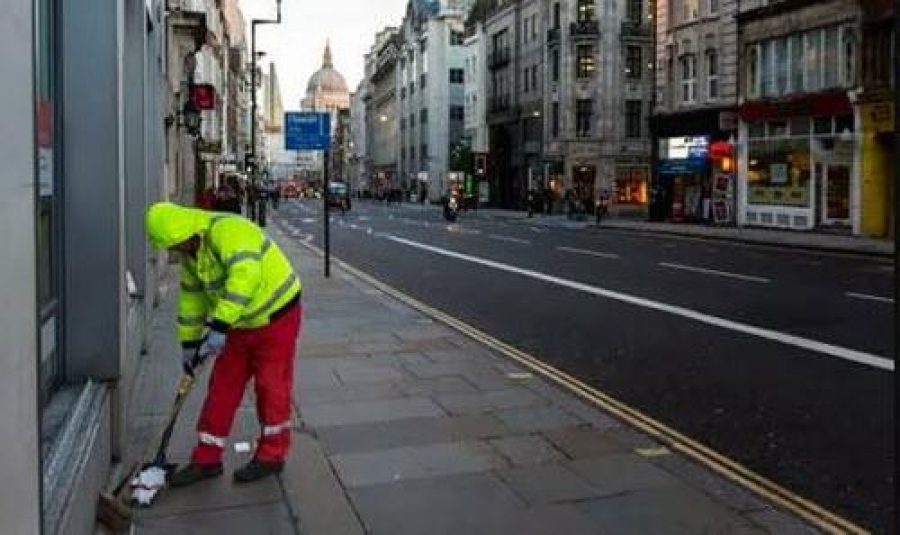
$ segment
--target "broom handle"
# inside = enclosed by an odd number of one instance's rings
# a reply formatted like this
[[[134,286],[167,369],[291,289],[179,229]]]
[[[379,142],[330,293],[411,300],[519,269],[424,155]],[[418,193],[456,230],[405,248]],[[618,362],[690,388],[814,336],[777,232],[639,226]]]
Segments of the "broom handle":
[[[194,375],[185,373],[180,379],[176,395],[174,404],[167,423],[164,429],[152,464],[160,465],[165,462],[166,451],[172,435],[177,418],[191,388],[194,381]]]

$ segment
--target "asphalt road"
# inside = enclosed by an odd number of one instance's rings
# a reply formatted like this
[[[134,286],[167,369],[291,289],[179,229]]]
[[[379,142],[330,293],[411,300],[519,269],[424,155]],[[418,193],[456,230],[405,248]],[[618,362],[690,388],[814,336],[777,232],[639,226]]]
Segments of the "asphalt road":
[[[426,303],[463,320],[587,382],[790,489],[878,533],[893,533],[893,279],[892,265],[879,260],[615,231],[547,228],[475,218],[464,213],[458,224],[448,225],[434,208],[357,203],[347,215],[332,214],[332,254]],[[292,201],[282,204],[278,219],[321,247],[323,222],[319,203]]]

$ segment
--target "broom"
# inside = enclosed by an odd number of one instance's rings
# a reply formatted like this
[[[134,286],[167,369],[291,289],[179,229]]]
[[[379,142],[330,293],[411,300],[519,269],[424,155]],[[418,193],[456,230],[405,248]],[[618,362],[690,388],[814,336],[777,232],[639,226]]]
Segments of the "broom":
[[[164,485],[166,476],[175,466],[167,462],[166,453],[178,415],[195,381],[195,370],[204,362],[198,352],[191,362],[185,364],[184,372],[178,382],[175,399],[164,426],[155,440],[148,444],[140,458],[110,492],[101,493],[98,503],[97,514],[98,521],[114,533],[121,533],[130,527],[133,519],[132,505],[149,506]],[[131,497],[126,501],[126,492],[130,482],[132,487]],[[148,455],[155,450],[152,460]]]

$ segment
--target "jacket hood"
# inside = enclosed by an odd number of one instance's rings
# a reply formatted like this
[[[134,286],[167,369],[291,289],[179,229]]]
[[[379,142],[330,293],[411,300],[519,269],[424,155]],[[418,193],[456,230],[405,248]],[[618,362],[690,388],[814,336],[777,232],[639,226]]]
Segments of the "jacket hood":
[[[153,246],[159,249],[171,247],[183,243],[195,235],[201,234],[209,224],[209,217],[203,210],[185,207],[169,202],[159,202],[150,206],[146,214],[146,227],[149,238]]]

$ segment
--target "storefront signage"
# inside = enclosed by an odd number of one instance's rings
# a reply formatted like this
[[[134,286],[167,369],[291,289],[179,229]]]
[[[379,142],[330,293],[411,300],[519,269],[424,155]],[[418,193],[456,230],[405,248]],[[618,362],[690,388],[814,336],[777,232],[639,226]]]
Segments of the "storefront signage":
[[[675,175],[701,173],[706,171],[707,166],[705,160],[699,159],[683,159],[679,160],[672,160],[662,161],[658,167],[658,172],[662,175]]]
[[[664,139],[660,141],[661,146],[660,149],[661,158],[671,160],[698,159],[704,159],[708,157],[709,151],[709,143],[708,138],[701,136],[693,137],[681,137]]]
[[[809,190],[805,187],[779,187],[751,186],[749,189],[749,200],[750,204],[770,205],[793,206],[805,207],[809,205]]]

